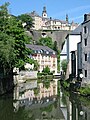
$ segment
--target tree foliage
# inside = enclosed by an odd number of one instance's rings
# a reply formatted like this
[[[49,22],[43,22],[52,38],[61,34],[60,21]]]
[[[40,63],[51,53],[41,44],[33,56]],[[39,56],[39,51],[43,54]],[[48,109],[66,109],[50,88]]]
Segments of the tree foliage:
[[[49,48],[53,48],[53,45],[52,38],[48,37],[44,38],[40,38],[38,42],[39,45],[48,46]]]
[[[68,63],[66,59],[64,59],[61,63],[62,70],[65,72],[66,75],[67,65]]]
[[[24,64],[29,60],[27,59],[31,59],[27,56],[30,54],[30,50],[28,48],[27,49],[25,44],[28,43],[29,43],[29,38],[26,34],[21,21],[16,18],[18,17],[13,16],[8,13],[8,9],[7,8],[9,4],[10,3],[5,3],[4,5],[0,6],[0,69],[2,69],[4,73],[7,73],[8,71],[9,70],[16,66],[17,67],[22,68]]]
[[[24,27],[28,30],[30,30],[31,27],[33,27],[33,19],[27,14],[22,14],[18,16],[18,19],[22,21],[23,25],[24,24],[26,25]]]
[[[50,69],[47,65],[45,68],[44,67],[42,72],[49,74],[50,73]]]

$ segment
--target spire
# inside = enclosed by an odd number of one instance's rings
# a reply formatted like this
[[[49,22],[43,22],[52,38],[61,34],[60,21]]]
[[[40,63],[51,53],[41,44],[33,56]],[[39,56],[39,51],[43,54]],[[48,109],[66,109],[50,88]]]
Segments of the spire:
[[[68,14],[66,14],[66,20],[68,23]]]
[[[47,13],[46,11],[46,7],[44,5],[43,10],[44,11],[42,12]]]
[[[43,18],[47,18],[47,13],[45,5],[43,8],[42,15]]]

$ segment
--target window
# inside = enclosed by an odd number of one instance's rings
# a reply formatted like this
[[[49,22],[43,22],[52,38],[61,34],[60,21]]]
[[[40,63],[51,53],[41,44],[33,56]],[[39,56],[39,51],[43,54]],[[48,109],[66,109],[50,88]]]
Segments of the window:
[[[87,46],[87,38],[85,38],[84,41],[85,46]]]
[[[85,77],[87,77],[87,70],[85,70]]]
[[[85,54],[85,61],[87,61],[87,54]]]
[[[84,26],[84,33],[87,33],[87,28],[88,27]]]

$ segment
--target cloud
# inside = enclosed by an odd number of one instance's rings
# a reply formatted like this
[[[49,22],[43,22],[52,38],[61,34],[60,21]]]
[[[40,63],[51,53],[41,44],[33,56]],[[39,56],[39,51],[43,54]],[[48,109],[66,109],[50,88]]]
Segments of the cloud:
[[[70,14],[81,11],[81,10],[85,10],[89,8],[90,8],[90,5],[84,5],[86,6],[81,6],[67,10],[65,10],[55,14],[56,15],[51,15],[54,17],[61,16],[66,14]]]

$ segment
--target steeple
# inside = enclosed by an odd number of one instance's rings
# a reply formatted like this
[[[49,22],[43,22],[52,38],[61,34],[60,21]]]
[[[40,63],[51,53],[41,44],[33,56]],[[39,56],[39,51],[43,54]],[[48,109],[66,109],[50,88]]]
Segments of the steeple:
[[[43,10],[43,12],[47,13],[46,12],[46,7],[44,5]]]
[[[68,19],[68,14],[66,14],[66,21],[69,22]]]
[[[47,13],[45,5],[43,8],[42,15],[43,18],[47,18]]]

